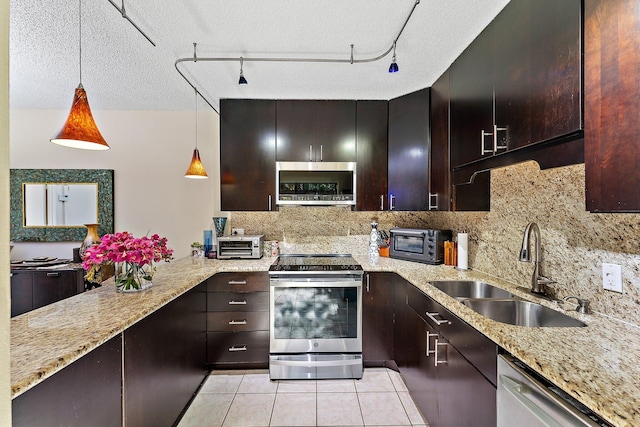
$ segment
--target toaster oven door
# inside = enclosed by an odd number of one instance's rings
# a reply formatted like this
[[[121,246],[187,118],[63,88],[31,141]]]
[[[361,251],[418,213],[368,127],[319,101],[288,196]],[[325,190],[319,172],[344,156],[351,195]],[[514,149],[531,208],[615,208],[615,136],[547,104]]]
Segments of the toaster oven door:
[[[253,254],[253,240],[218,240],[218,258],[251,258]]]

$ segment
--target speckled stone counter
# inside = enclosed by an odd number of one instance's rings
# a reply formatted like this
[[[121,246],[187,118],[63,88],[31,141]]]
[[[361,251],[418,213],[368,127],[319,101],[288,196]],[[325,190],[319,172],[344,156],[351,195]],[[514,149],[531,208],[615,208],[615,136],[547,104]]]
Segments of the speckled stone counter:
[[[585,328],[529,328],[513,326],[489,320],[428,284],[428,280],[466,279],[483,280],[523,297],[562,311],[562,306],[532,297],[509,283],[474,271],[460,271],[444,266],[431,266],[381,257],[376,266],[369,265],[367,255],[354,255],[366,271],[383,271],[396,272],[505,349],[566,391],[616,426],[640,426],[640,329],[600,315],[580,315],[574,311],[564,311],[568,315],[578,318],[589,325]],[[11,319],[11,355],[12,397],[16,397],[151,313],[218,272],[249,271],[266,271],[274,259],[222,261],[185,258],[160,267],[153,280],[154,286],[148,291],[132,294],[117,294],[113,286],[107,285]],[[573,304],[565,304],[567,309],[575,308]]]

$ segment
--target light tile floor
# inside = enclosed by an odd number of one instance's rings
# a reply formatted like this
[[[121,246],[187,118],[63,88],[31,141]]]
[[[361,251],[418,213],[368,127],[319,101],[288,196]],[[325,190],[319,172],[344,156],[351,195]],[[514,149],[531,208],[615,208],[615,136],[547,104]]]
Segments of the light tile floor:
[[[416,407],[402,379],[397,372],[381,368],[367,368],[361,380],[324,380],[270,381],[268,371],[215,371],[210,375],[177,427],[241,427],[264,426],[296,427],[307,426],[427,426]]]

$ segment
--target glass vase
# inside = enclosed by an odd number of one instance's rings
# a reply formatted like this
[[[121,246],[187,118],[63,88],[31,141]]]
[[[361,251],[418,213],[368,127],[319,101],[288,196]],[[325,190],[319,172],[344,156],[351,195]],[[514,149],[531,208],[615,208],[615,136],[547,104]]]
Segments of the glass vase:
[[[153,268],[152,266],[147,264],[142,266],[138,264],[125,262],[121,263],[116,263],[115,274],[115,280],[116,290],[119,292],[136,292],[148,289],[152,286]]]

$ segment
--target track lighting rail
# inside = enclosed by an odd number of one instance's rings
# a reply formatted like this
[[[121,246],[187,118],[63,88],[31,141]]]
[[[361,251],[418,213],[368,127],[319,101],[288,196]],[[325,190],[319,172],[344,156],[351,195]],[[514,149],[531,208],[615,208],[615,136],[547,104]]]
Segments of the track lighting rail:
[[[132,24],[133,27],[139,32],[155,47],[156,45],[136,24],[126,13],[125,7],[124,0],[122,0],[121,7],[117,7],[119,6],[112,0],[108,0],[110,4],[114,6],[120,13],[122,17]]]
[[[354,58],[353,53],[353,44],[350,45],[351,49],[351,54],[349,58],[317,58],[309,57],[305,58],[295,57],[249,57],[245,56],[223,57],[198,57],[196,51],[196,43],[194,43],[194,56],[181,58],[177,59],[174,64],[176,70],[193,89],[199,92],[200,96],[215,112],[220,113],[207,98],[196,88],[195,84],[190,81],[180,69],[178,65],[184,62],[233,62],[242,60],[244,62],[277,62],[300,63],[338,63],[357,64],[374,62],[384,58],[392,51],[403,32],[420,1],[421,0],[415,0],[414,4],[397,35],[387,50],[380,54],[374,57],[358,59]]]

